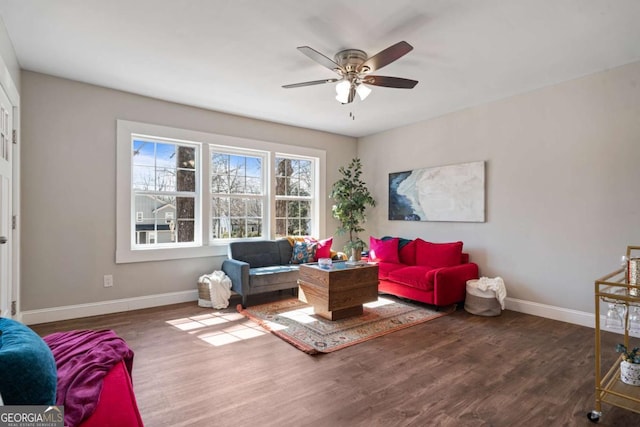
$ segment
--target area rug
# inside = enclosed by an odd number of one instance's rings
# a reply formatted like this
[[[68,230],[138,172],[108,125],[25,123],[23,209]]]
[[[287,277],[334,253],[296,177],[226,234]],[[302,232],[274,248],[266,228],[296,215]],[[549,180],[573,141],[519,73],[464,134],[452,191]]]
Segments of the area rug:
[[[380,296],[376,302],[365,304],[362,315],[339,320],[331,321],[315,315],[311,306],[294,298],[250,307],[244,309],[239,304],[237,308],[239,312],[295,347],[309,354],[328,353],[402,329],[432,320],[450,313],[455,310],[455,306],[437,311],[423,306],[411,304],[388,296]]]

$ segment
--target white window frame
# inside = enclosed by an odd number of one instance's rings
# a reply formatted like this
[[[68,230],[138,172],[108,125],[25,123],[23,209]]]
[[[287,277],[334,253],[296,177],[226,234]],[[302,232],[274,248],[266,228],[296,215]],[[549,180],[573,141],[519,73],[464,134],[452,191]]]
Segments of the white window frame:
[[[297,156],[308,159],[316,159],[314,170],[314,185],[315,203],[311,203],[313,220],[312,235],[324,238],[326,227],[326,151],[319,149],[188,130],[125,120],[117,120],[116,185],[116,263],[123,263],[153,261],[227,255],[229,242],[236,239],[212,239],[211,226],[210,153],[211,146],[234,150],[238,150],[253,155],[250,151],[264,152],[267,160],[263,168],[267,187],[267,203],[264,210],[263,238],[273,238],[275,231],[275,192],[274,165],[276,156],[292,157]],[[201,144],[199,176],[200,188],[200,208],[196,214],[200,221],[198,244],[181,247],[172,247],[135,249],[131,243],[136,220],[132,207],[131,173],[132,169],[131,140],[132,134],[143,135]]]
[[[318,166],[312,157],[297,155],[293,155],[289,153],[283,153],[279,152],[274,154],[274,164],[276,158],[284,158],[294,160],[298,160],[311,161],[311,172],[313,176],[313,185],[311,197],[299,196],[276,195],[274,188],[273,197],[274,205],[277,200],[288,201],[309,201],[311,206],[311,212],[312,218],[318,215],[315,207],[318,196],[316,182],[318,178],[318,174],[315,172]],[[275,213],[273,217],[274,221],[274,226],[273,235],[275,235]],[[273,168],[273,172],[275,175],[275,168]],[[312,236],[313,232],[313,224],[312,227]]]
[[[194,198],[194,209],[196,216],[194,223],[194,240],[190,242],[160,243],[156,243],[158,239],[158,230],[154,230],[146,235],[153,236],[152,242],[148,240],[145,244],[138,244],[135,233],[131,233],[131,247],[135,250],[153,250],[165,248],[194,247],[201,246],[202,238],[201,228],[202,228],[201,220],[196,213],[201,211],[202,197],[202,174],[199,167],[195,171],[195,191],[177,191],[177,189],[163,193],[177,198],[186,196]],[[172,144],[186,146],[194,148],[195,152],[195,161],[197,165],[201,166],[202,160],[202,144],[196,142],[177,139],[132,133],[130,140],[145,140],[151,143],[160,144]],[[135,193],[131,190],[132,216],[132,226],[134,229],[137,222],[137,212],[134,212],[135,206]],[[157,193],[155,190],[148,193]]]

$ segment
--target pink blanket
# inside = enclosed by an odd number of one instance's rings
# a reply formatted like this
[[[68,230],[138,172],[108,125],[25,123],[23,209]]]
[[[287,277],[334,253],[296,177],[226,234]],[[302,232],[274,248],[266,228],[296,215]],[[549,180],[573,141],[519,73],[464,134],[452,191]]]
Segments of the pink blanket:
[[[58,380],[56,405],[64,405],[65,414],[65,426],[75,427],[92,414],[97,406],[105,376],[117,363],[123,360],[131,375],[134,354],[123,339],[110,330],[97,331],[85,330],[73,331],[54,333],[43,338],[51,349],[56,362]]]

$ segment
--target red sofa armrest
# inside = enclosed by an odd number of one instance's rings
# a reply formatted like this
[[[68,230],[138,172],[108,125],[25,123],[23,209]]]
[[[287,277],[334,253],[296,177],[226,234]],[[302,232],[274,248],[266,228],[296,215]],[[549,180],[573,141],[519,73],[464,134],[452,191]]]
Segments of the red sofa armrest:
[[[478,266],[474,263],[467,263],[454,266],[441,268],[436,270],[434,280],[434,305],[439,306],[445,306],[460,302],[465,299],[466,289],[466,284],[467,280],[478,279]]]
[[[108,426],[119,427],[143,427],[143,422],[140,415],[133,389],[132,382],[124,361],[121,361],[110,370],[104,378],[102,391],[96,408],[93,414],[81,423],[79,427],[104,427]]]

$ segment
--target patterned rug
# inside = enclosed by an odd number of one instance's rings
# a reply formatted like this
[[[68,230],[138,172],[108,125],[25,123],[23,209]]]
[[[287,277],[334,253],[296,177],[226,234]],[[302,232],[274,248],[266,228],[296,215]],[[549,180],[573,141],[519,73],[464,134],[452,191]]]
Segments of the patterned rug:
[[[331,321],[315,315],[311,306],[293,298],[246,308],[238,305],[238,311],[282,339],[309,354],[328,353],[446,315],[454,311],[455,306],[438,311],[418,305],[414,305],[385,295],[379,297],[376,302],[364,304],[363,315],[339,320]]]

